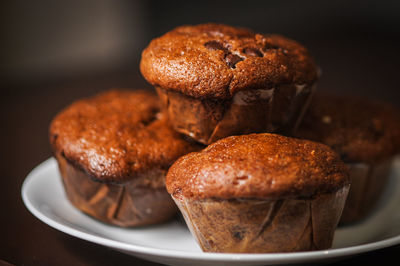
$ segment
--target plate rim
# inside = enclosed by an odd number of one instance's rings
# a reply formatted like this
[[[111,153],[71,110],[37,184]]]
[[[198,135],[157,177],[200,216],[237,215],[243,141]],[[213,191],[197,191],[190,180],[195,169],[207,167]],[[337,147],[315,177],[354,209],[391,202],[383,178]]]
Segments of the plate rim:
[[[324,250],[280,253],[270,253],[266,254],[262,253],[213,253],[172,250],[167,250],[155,247],[150,247],[127,243],[101,236],[88,233],[54,220],[36,208],[29,197],[28,192],[32,184],[40,173],[46,167],[56,167],[56,161],[54,157],[50,157],[32,169],[23,182],[21,189],[21,195],[26,208],[38,219],[51,227],[69,235],[94,243],[126,252],[131,252],[136,254],[151,255],[155,255],[167,258],[186,259],[202,261],[225,261],[274,262],[278,261],[283,263],[295,260],[298,262],[307,261],[313,261],[321,259],[337,258],[359,254],[381,249],[400,244],[400,235],[394,236],[381,240],[353,246],[340,248],[336,248]],[[394,160],[400,162],[400,157]]]

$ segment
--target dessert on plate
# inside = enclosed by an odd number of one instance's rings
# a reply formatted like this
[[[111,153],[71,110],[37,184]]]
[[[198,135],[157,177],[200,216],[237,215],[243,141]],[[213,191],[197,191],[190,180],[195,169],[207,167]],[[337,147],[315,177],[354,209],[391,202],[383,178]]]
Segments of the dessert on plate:
[[[71,203],[81,211],[103,222],[121,226],[138,226],[165,222],[176,214],[177,209],[165,188],[165,175],[168,168],[176,159],[185,153],[199,149],[199,145],[185,138],[171,128],[165,116],[161,114],[157,96],[153,93],[145,91],[111,90],[99,94],[93,97],[77,101],[60,112],[53,120],[50,126],[50,142],[57,160],[67,196]]]
[[[234,136],[222,139],[210,145],[202,151],[190,153],[180,158],[172,165],[167,174],[166,181],[167,190],[172,196],[184,217],[189,228],[203,250],[209,252],[250,253],[287,252],[326,249],[331,247],[333,236],[343,208],[350,185],[347,168],[336,153],[327,146],[322,144],[268,133]]]
[[[370,213],[378,201],[386,184],[392,160],[400,151],[400,114],[398,110],[386,103],[371,100],[353,96],[317,93],[298,130],[296,136],[302,138],[320,142],[329,146],[339,154],[344,162],[348,165],[352,184],[341,220],[342,224],[360,221]]]
[[[160,37],[153,40],[143,52],[140,64],[141,72],[148,82],[155,86],[174,129],[204,144],[209,144],[219,139],[232,135],[262,132],[292,131],[300,121],[317,82],[317,67],[306,48],[294,41],[279,35],[255,33],[247,29],[209,23],[191,26],[178,27]]]

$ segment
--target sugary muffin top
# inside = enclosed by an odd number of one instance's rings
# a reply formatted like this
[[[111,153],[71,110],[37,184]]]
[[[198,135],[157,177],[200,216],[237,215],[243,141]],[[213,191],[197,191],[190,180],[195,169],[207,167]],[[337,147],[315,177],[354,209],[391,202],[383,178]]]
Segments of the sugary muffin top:
[[[382,161],[400,152],[400,112],[386,103],[359,98],[352,96],[339,96],[320,93],[316,94],[308,111],[305,116],[301,125],[297,133],[297,137],[308,139],[324,143],[329,146],[341,155],[342,160],[346,162],[368,162],[370,163]]]
[[[233,136],[217,141],[201,151],[188,154],[180,158],[172,165],[167,174],[166,183],[168,192],[175,197],[228,199],[235,198],[264,198],[268,199],[287,198],[309,198],[319,194],[336,191],[349,183],[348,169],[335,152],[325,145],[305,140],[296,139],[273,134],[263,134]]]
[[[212,23],[193,26],[181,26],[152,41],[143,52],[140,67],[142,74],[151,84],[170,90],[174,90],[193,97],[202,98],[230,99],[237,91],[246,89],[271,88],[278,84],[293,83],[301,85],[306,84],[311,85],[317,78],[317,73],[315,63],[305,48],[297,42],[278,35],[266,34],[257,34],[247,29]]]
[[[160,112],[158,99],[153,93],[144,91],[111,90],[87,99],[76,101],[61,112],[55,117],[50,126],[50,139],[54,152],[61,154],[67,161],[99,181],[118,183],[128,181],[137,176],[153,169],[167,169],[179,156],[201,148],[196,144],[185,140],[169,126],[167,120]]]

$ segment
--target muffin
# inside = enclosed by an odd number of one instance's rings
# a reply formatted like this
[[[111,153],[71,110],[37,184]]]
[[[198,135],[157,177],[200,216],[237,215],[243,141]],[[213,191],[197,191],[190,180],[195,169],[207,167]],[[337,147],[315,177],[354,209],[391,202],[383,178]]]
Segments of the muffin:
[[[50,124],[50,142],[58,163],[67,197],[74,206],[85,213],[103,222],[120,226],[136,226],[160,223],[166,221],[176,214],[177,208],[165,188],[165,175],[169,166],[180,156],[200,148],[197,144],[186,140],[171,128],[165,116],[160,113],[159,101],[154,93],[143,91],[111,90],[87,99],[83,99],[75,102],[58,114]]]
[[[217,24],[203,24],[194,26],[181,26],[152,41],[143,52],[140,64],[141,72],[147,81],[155,86],[174,129],[206,145],[228,136],[248,133],[290,131],[299,123],[315,86],[317,78],[317,67],[306,49],[296,42],[279,35],[265,34],[258,34],[246,29]]]
[[[257,253],[302,251],[326,249],[331,247],[335,229],[340,217],[349,188],[349,178],[346,166],[335,152],[323,144],[268,133],[234,136],[217,141],[201,151],[188,154],[180,158],[172,165],[167,174],[166,181],[167,189],[178,206],[185,219],[188,226],[203,250],[208,252]]]
[[[320,142],[329,146],[339,154],[344,162],[348,165],[352,184],[341,220],[341,224],[359,221],[370,213],[381,195],[387,181],[392,159],[399,152],[400,144],[400,117],[398,111],[393,107],[385,103],[349,96],[342,96],[318,93],[312,102],[311,106],[297,132],[298,137]]]

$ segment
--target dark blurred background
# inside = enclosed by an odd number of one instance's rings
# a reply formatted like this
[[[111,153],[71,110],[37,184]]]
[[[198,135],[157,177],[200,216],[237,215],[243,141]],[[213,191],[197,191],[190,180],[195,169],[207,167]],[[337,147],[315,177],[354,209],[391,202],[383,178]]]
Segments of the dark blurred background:
[[[2,145],[0,163],[2,176],[0,180],[0,199],[7,208],[2,214],[1,225],[0,259],[19,265],[39,264],[44,265],[80,264],[107,265],[115,262],[132,264],[131,258],[108,251],[97,252],[97,247],[55,231],[32,217],[23,206],[20,196],[20,187],[26,175],[36,165],[52,155],[47,140],[48,125],[55,114],[72,101],[111,87],[150,88],[141,76],[138,68],[141,51],[152,39],[179,25],[209,22],[218,22],[251,28],[260,32],[283,34],[304,44],[311,52],[322,71],[318,89],[358,94],[387,101],[400,107],[400,87],[399,83],[400,59],[400,1],[381,0],[348,1],[340,0],[310,1],[269,0],[265,1],[136,1],[122,0],[52,1],[48,0],[26,1],[1,1],[0,8],[0,121]],[[31,228],[24,229],[28,222]],[[99,253],[94,257],[90,257],[92,253]],[[35,239],[34,245],[29,239]]]
[[[218,22],[247,27],[260,32],[279,33],[299,41],[307,46],[324,72],[320,82],[321,88],[328,89],[365,92],[372,96],[379,96],[391,101],[393,98],[385,95],[384,91],[395,90],[399,62],[400,12],[400,1],[354,1],[336,0],[314,1],[305,0],[301,1],[276,0],[258,1],[136,1],[122,0],[52,1],[9,1],[3,4],[1,17],[3,21],[1,77],[8,89],[13,89],[15,85],[22,85],[60,80],[68,80],[84,76],[124,71],[139,77],[138,67],[141,51],[150,40],[181,24],[194,24],[208,22]]]

